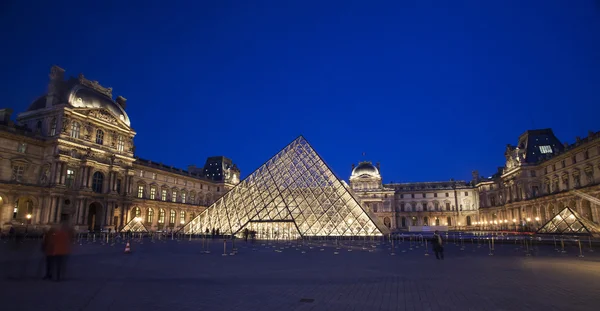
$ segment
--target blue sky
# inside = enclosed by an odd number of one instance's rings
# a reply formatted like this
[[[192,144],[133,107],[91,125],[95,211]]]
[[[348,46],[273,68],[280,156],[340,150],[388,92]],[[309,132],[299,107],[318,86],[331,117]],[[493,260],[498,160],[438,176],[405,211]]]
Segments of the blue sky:
[[[20,112],[45,91],[50,67],[55,64],[65,68],[67,76],[81,73],[129,99],[127,111],[138,134],[135,139],[137,156],[184,168],[190,164],[203,165],[207,156],[220,155],[231,157],[245,176],[301,133],[341,178],[348,179],[352,163],[367,159],[381,164],[384,181],[400,182],[469,179],[473,169],[489,176],[504,164],[505,144],[515,144],[519,135],[528,129],[552,127],[560,140],[573,142],[576,136],[586,136],[588,130],[599,131],[600,91],[600,4],[596,1],[282,1],[9,1],[0,3],[0,34],[2,38],[2,105]]]

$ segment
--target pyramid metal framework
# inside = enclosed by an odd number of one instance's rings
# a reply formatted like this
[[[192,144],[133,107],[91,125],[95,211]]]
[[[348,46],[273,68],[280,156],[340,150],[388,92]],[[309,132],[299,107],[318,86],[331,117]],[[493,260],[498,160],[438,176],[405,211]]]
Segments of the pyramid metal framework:
[[[577,212],[568,207],[566,207],[556,215],[537,231],[538,234],[557,234],[594,235],[592,236],[600,235],[600,226],[585,218],[580,216]]]
[[[149,232],[149,231],[145,226],[142,221],[134,219],[133,219],[127,223],[120,232],[137,232],[135,233],[142,232]]]
[[[389,229],[371,213],[364,209],[342,181],[338,179],[322,159],[301,135],[293,141],[181,229],[186,234],[195,234],[218,229],[224,234],[237,234],[251,224],[262,223],[293,224],[292,228],[301,236],[379,236],[389,233]]]

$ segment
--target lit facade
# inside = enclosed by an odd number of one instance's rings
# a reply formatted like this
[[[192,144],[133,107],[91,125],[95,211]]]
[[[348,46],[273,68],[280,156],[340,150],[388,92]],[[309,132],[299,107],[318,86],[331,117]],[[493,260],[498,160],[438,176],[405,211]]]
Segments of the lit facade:
[[[113,100],[112,89],[101,86],[98,82],[88,80],[82,75],[76,78],[64,79],[64,69],[54,66],[51,70],[47,93],[34,101],[26,111],[18,115],[15,123],[10,120],[11,109],[0,109],[0,223],[3,228],[26,225],[29,229],[42,228],[66,220],[79,230],[100,229],[119,230],[133,218],[138,217],[149,230],[166,230],[177,229],[197,215],[236,184],[239,179],[239,170],[226,158],[227,164],[221,178],[205,176],[202,170],[191,172],[136,157],[133,139],[136,135],[126,111],[126,99],[120,96]]]
[[[589,132],[586,138],[577,137],[574,144],[561,143],[550,129],[527,131],[520,136],[516,146],[508,145],[505,152],[506,162],[491,178],[483,178],[477,175],[474,179],[479,196],[481,222],[477,225],[483,229],[493,230],[525,228],[534,231],[566,207],[575,211],[584,218],[598,224],[600,219],[600,132]]]
[[[393,231],[407,230],[411,227],[447,227],[451,229],[471,229],[478,220],[478,197],[476,189],[470,182],[460,181],[397,183],[383,184],[380,172],[380,163],[374,165],[370,162],[364,161],[352,166],[352,173],[349,180],[351,189],[367,209],[375,214],[387,227]],[[428,228],[420,228],[417,230],[425,230]]]

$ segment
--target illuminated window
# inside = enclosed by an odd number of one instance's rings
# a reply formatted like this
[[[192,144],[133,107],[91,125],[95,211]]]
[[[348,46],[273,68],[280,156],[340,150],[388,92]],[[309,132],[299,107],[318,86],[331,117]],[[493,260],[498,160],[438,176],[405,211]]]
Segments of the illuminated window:
[[[541,153],[543,154],[547,154],[552,153],[552,149],[551,146],[547,145],[543,145],[545,146],[540,146],[539,148]]]
[[[164,224],[165,220],[165,213],[164,209],[160,209],[159,212],[158,223],[163,224]]]
[[[73,186],[75,175],[75,171],[71,169],[67,169],[67,173],[65,181],[65,185],[69,188]]]
[[[181,197],[181,203],[185,203],[184,204],[186,203],[186,193],[184,192],[182,192]]]
[[[170,212],[170,216],[169,223],[171,224],[175,224],[176,214],[175,210],[171,210]]]
[[[96,143],[100,145],[104,144],[103,143],[104,133],[102,130],[98,129],[96,132]]]
[[[23,177],[24,171],[24,166],[20,165],[14,165],[12,168],[12,180],[14,180],[18,182],[21,182]]]
[[[50,126],[49,136],[55,136],[56,134],[57,125],[57,121],[56,118],[53,118],[51,122],[51,128]]]
[[[18,148],[17,152],[18,151],[20,153],[25,153],[27,148],[27,144],[25,143],[19,143]]]
[[[167,195],[167,191],[164,189],[162,189],[161,192],[161,199],[162,201],[166,201]]]
[[[177,191],[172,191],[172,198],[171,196],[172,202],[176,202],[177,196]]]
[[[185,213],[186,212],[182,211],[180,213],[180,223],[183,224],[185,223]]]
[[[151,224],[153,221],[154,212],[152,208],[149,208],[148,211],[147,218],[147,222]]]
[[[152,187],[151,186],[150,193],[150,199],[153,200],[156,198],[156,188]]]
[[[139,185],[138,188],[138,198],[143,198],[144,192],[144,187],[143,185]]]
[[[139,207],[135,207],[134,212],[134,217],[140,217],[141,215],[141,209]]]
[[[71,131],[70,136],[73,138],[79,138],[80,132],[80,124],[77,122],[73,122],[71,126]]]
[[[124,151],[124,140],[123,136],[119,136],[117,140],[117,150],[121,152]]]

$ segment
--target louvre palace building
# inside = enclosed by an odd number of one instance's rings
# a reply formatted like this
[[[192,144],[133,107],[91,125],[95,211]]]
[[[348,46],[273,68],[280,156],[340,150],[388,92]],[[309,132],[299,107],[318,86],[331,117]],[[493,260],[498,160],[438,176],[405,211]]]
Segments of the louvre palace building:
[[[16,226],[41,229],[66,220],[78,230],[119,230],[136,218],[152,231],[178,230],[199,217],[214,203],[215,214],[225,200],[245,202],[236,197],[250,182],[240,180],[240,169],[226,156],[209,157],[202,167],[190,166],[185,170],[163,164],[159,161],[143,159],[135,155],[134,138],[136,134],[126,111],[126,99],[120,95],[113,99],[112,89],[81,76],[66,79],[64,69],[53,65],[50,71],[47,93],[33,102],[26,111],[12,117],[12,109],[0,109],[0,222],[3,230]],[[470,181],[443,181],[408,183],[382,183],[381,164],[364,161],[352,166],[349,182],[337,187],[335,194],[357,221],[365,220],[365,225],[355,231],[350,224],[346,232],[378,231],[381,225],[392,231],[427,231],[435,228],[454,230],[534,230],[567,206],[589,220],[600,223],[600,132],[589,132],[588,137],[576,139],[574,143],[561,143],[550,129],[524,131],[515,145],[507,145],[505,153],[506,163],[490,177],[481,177],[475,170]],[[301,208],[288,206],[282,199],[274,207],[305,215]],[[334,228],[329,234],[343,233],[341,227],[334,224],[337,215],[326,222]],[[285,167],[286,155],[281,153],[279,162],[271,166]],[[311,148],[302,138],[295,148]],[[335,181],[328,169],[324,167],[322,174]],[[305,222],[309,225],[320,221],[306,218]],[[261,177],[253,173],[247,178],[257,180]],[[311,201],[307,199],[303,208],[310,208]],[[271,197],[261,194],[264,204]],[[305,234],[294,219],[301,235]],[[314,193],[314,189],[302,190]]]

